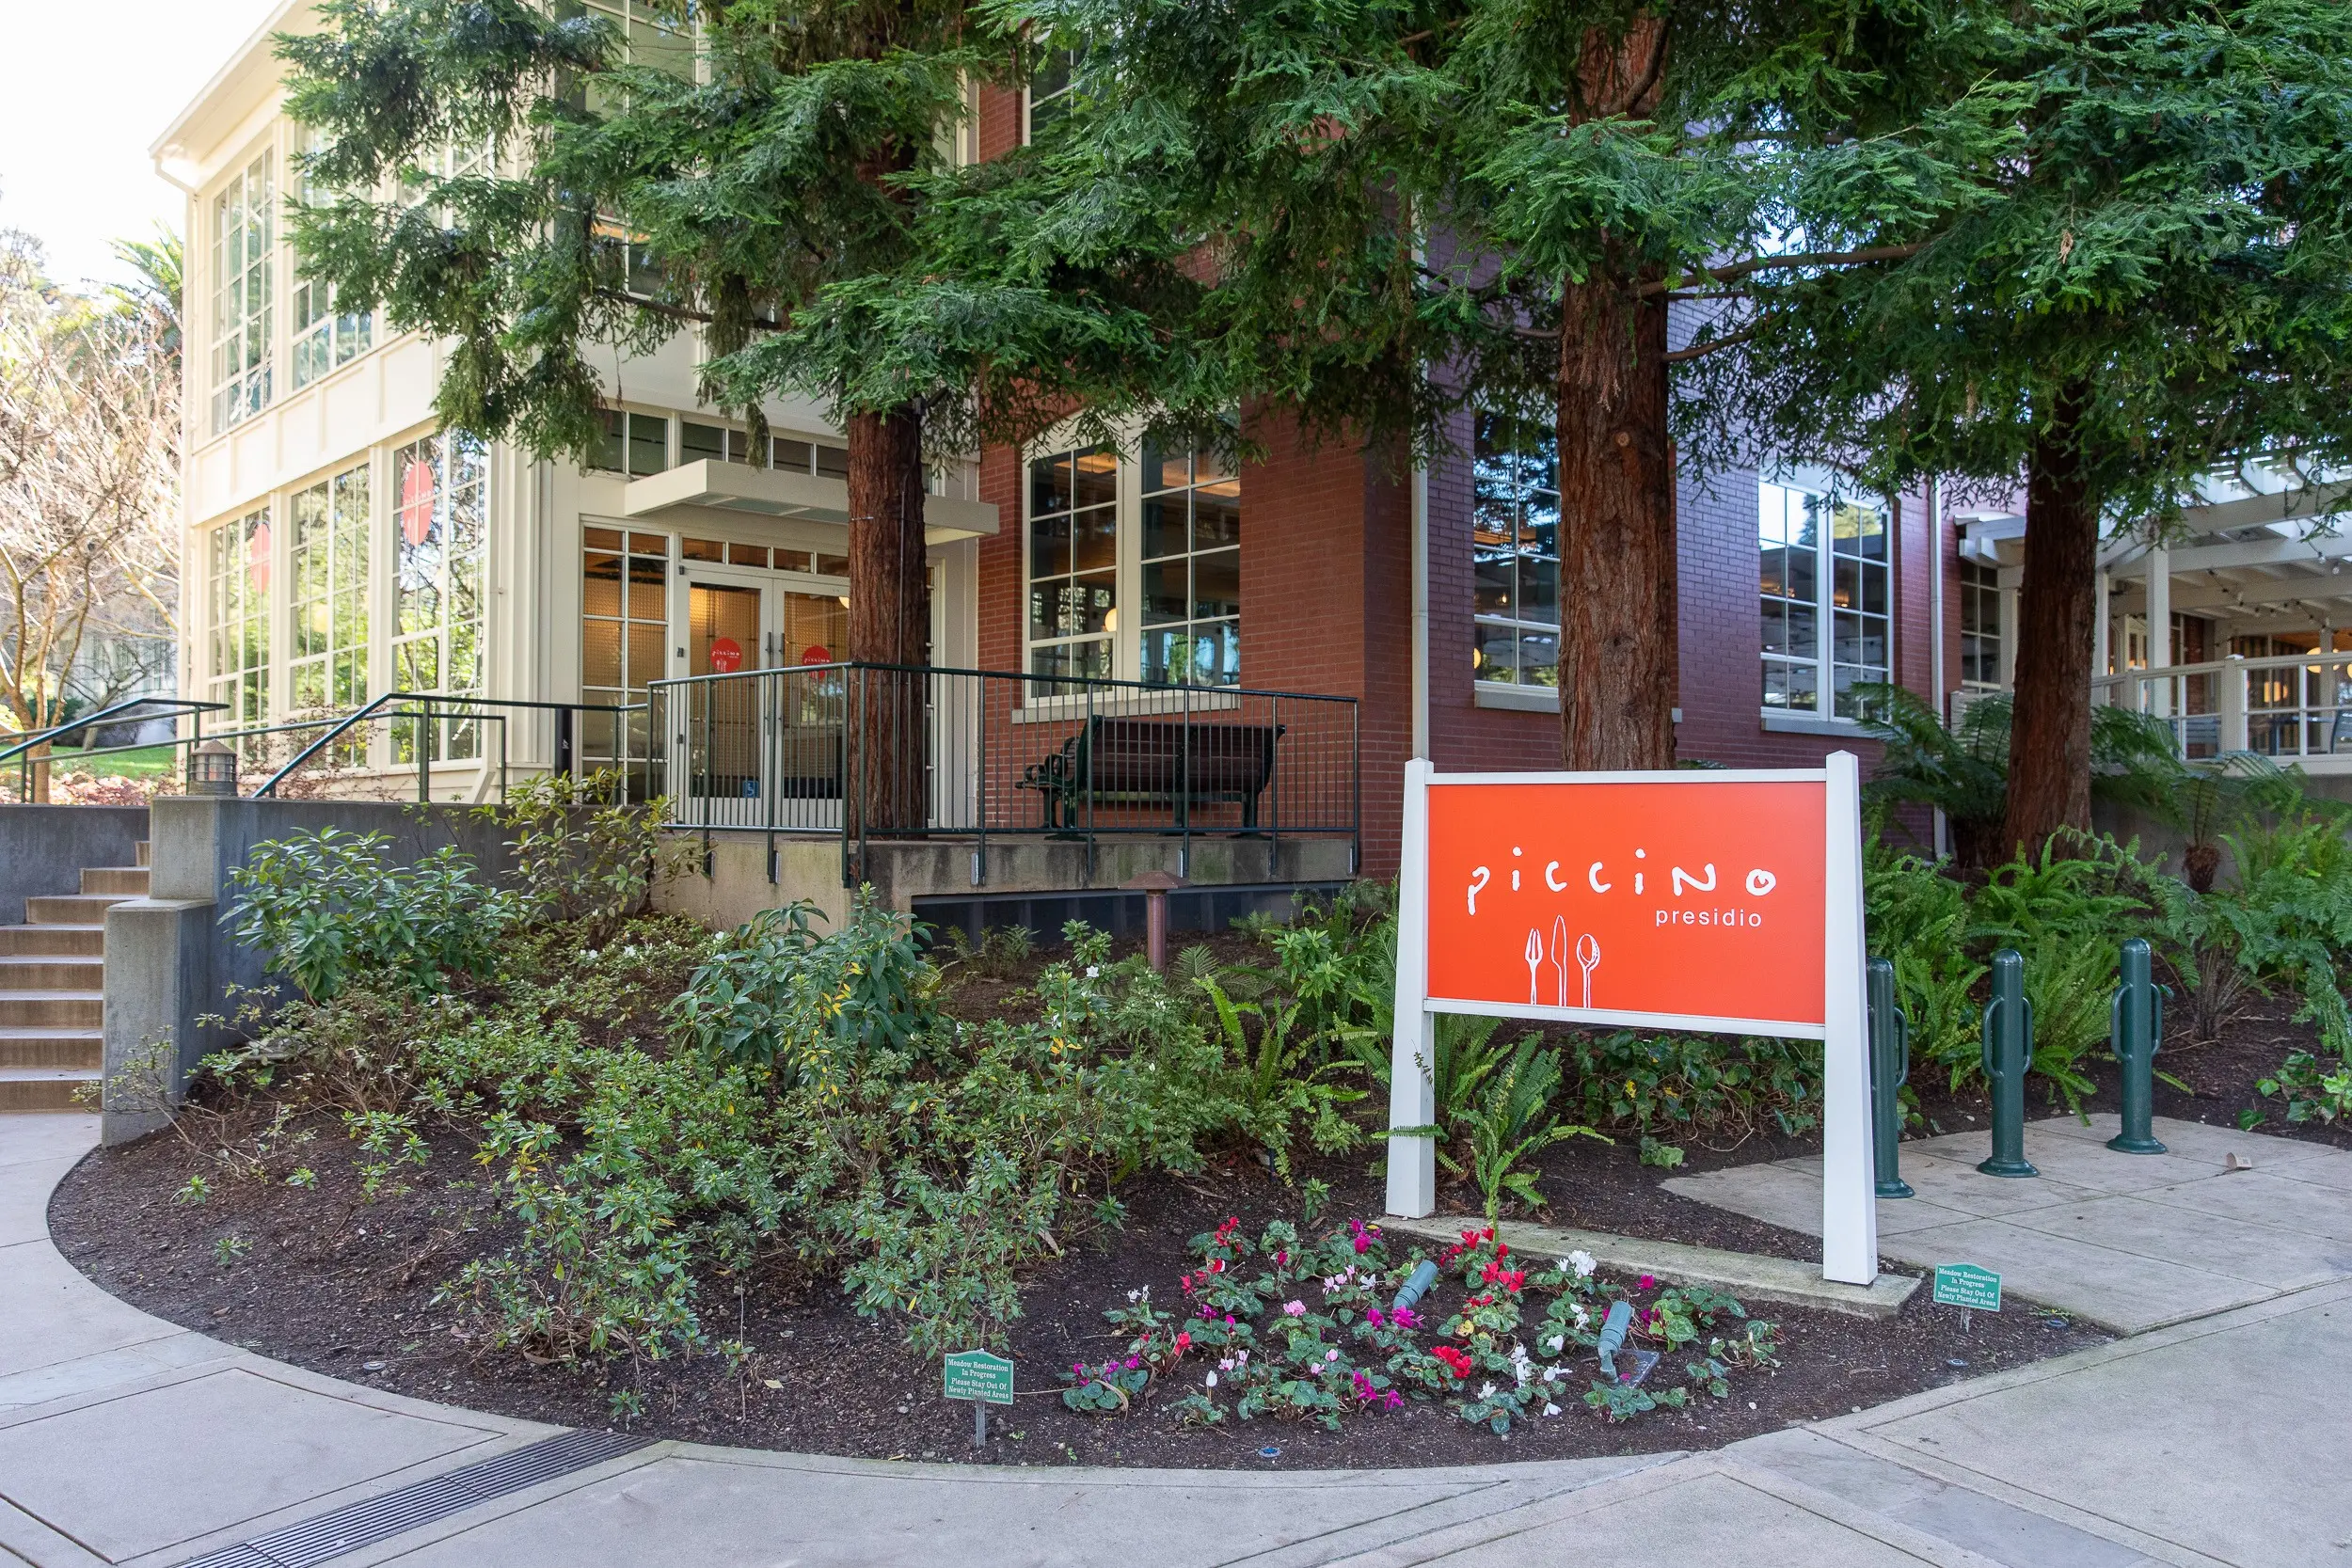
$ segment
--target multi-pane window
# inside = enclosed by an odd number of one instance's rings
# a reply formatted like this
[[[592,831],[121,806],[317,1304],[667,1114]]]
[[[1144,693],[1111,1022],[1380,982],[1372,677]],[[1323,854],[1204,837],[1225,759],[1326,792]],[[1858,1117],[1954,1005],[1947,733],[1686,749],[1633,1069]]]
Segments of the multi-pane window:
[[[364,463],[295,494],[292,499],[292,705],[295,711],[313,713],[342,710],[363,704],[367,697],[370,517],[369,468]]]
[[[1556,688],[1559,654],[1559,517],[1555,432],[1549,422],[1499,410],[1478,416],[1473,472],[1474,671],[1479,681]]]
[[[848,472],[848,450],[832,444],[778,436],[756,439],[740,430],[683,419],[679,422],[679,459],[681,463],[709,460],[846,480]],[[612,438],[610,426],[605,443],[610,449]]]
[[[1081,52],[1073,48],[1057,48],[1045,51],[1033,74],[1026,93],[1026,122],[1024,141],[1034,141],[1052,122],[1067,114],[1073,103],[1072,90]]]
[[[1874,505],[1769,482],[1759,483],[1759,540],[1763,708],[1769,712],[1859,719],[1866,706],[1854,687],[1888,681],[1890,670],[1888,534],[1885,511]]]
[[[602,426],[599,443],[591,456],[590,467],[642,477],[665,471],[672,466],[669,460],[669,421],[666,416],[607,408],[600,413]]]
[[[1041,675],[1107,677],[1114,673],[1117,603],[1119,459],[1114,449],[1099,447],[1086,450],[1067,450],[1033,458],[1030,464],[1026,625],[1030,673]]]
[[[696,77],[695,43],[690,8],[670,0],[574,0],[562,8],[577,16],[583,9],[611,23],[621,36],[626,57],[631,65],[663,71],[690,81]]]
[[[397,449],[391,462],[395,523],[393,681],[400,691],[479,694],[483,682],[485,525],[488,499],[485,450],[478,440],[463,435],[445,433]],[[415,760],[418,731],[433,736],[434,756],[469,757],[480,755],[479,720],[462,716],[435,725],[395,725],[395,757],[403,763]]]
[[[648,683],[663,676],[667,622],[668,536],[590,528],[584,530],[582,703],[594,706],[623,707],[646,702]],[[579,740],[580,761],[584,769],[616,767],[642,773],[648,754],[646,714],[583,714]]]
[[[265,507],[210,531],[207,565],[211,606],[211,644],[207,673],[208,697],[229,706],[221,719],[235,726],[267,723],[269,709],[269,594],[273,544],[269,510]]]
[[[264,408],[271,400],[273,236],[275,231],[273,160],[265,152],[234,175],[213,201],[212,221],[214,287],[210,373],[213,432],[217,435]]]
[[[1959,603],[1961,636],[1961,676],[1963,689],[1994,689],[2002,684],[2002,637],[2001,597],[1996,568],[1979,562],[1963,561],[1959,567]]]
[[[331,284],[296,275],[292,288],[291,386],[300,388],[372,348],[374,320],[371,309],[337,310]],[[303,201],[316,206],[333,198],[336,193],[312,182],[306,169],[301,178]],[[314,128],[302,130],[305,156],[314,155],[325,147]]]
[[[1240,481],[1206,451],[1166,450],[1147,441],[1142,451],[1139,604],[1141,627],[1140,676],[1149,683],[1237,686],[1240,679]]]

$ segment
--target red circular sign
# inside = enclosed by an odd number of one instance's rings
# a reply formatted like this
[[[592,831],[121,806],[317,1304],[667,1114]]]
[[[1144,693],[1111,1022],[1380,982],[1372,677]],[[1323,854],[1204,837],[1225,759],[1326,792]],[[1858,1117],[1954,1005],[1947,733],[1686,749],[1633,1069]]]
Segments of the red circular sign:
[[[436,478],[432,464],[420,460],[410,460],[402,477],[399,511],[401,533],[411,547],[422,546],[429,535],[434,519]]]
[[[827,664],[833,661],[829,649],[822,645],[811,645],[803,652],[802,659],[803,666],[815,666]]]
[[[733,639],[722,637],[714,640],[710,645],[708,658],[712,671],[719,673],[733,673],[742,665],[743,652],[739,644]]]

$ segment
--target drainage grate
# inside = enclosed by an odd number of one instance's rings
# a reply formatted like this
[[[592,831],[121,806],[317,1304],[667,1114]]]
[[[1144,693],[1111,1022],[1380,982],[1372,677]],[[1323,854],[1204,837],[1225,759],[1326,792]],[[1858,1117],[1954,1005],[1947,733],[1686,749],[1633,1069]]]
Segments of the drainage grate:
[[[474,1505],[645,1447],[649,1438],[605,1431],[570,1431],[247,1541],[185,1561],[181,1568],[307,1568],[447,1516]]]

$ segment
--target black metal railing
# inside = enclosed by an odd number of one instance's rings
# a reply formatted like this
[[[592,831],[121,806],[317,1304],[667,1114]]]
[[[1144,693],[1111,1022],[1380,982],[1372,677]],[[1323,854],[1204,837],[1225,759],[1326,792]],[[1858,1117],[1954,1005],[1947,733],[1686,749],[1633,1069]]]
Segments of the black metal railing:
[[[33,797],[36,768],[65,761],[81,762],[93,757],[193,747],[203,741],[202,718],[206,712],[226,711],[229,704],[181,698],[141,697],[119,703],[94,713],[20,737],[0,752],[0,769],[12,761],[18,765],[18,800],[28,803]],[[165,739],[99,748],[75,748],[71,758],[55,757],[55,743],[63,737],[79,734],[87,740],[95,730],[112,724],[184,717],[191,721],[191,735]],[[40,749],[50,745],[48,753]]]
[[[984,881],[988,841],[1011,836],[1069,838],[1093,847],[1105,837],[1174,836],[1187,868],[1195,837],[1263,839],[1273,875],[1283,838],[1343,837],[1351,844],[1351,865],[1360,861],[1360,742],[1357,700],[1344,696],[859,663],[835,663],[655,681],[650,689],[650,792],[668,798],[673,828],[766,832],[771,879],[778,835],[838,835],[845,882],[860,880],[871,840],[948,834],[976,840],[975,881]]]
[[[482,795],[495,778],[498,800],[504,800],[510,781],[510,733],[514,723],[548,714],[547,752],[553,772],[568,775],[578,769],[578,715],[624,715],[644,710],[644,705],[613,705],[410,692],[387,693],[339,718],[304,723],[323,730],[251,792],[254,799],[274,798],[286,782],[323,758],[330,765],[344,758],[341,778],[350,785],[391,784],[402,788],[412,773],[418,801],[430,800],[434,766],[485,768]],[[369,756],[373,727],[387,726],[392,748],[388,769]],[[625,801],[633,793],[631,768],[620,769]]]

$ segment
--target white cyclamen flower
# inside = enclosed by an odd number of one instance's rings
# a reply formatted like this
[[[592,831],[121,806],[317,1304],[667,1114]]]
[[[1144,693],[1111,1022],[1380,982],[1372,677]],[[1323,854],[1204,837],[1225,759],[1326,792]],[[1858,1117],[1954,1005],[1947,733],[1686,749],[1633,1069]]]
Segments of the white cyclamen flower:
[[[1216,1371],[1211,1371],[1206,1374],[1205,1381],[1205,1386],[1212,1388],[1217,1386],[1218,1376]]]
[[[1496,1392],[1495,1385],[1491,1381],[1485,1384],[1478,1394],[1481,1401],[1491,1400]]]
[[[1086,976],[1090,979],[1099,978],[1100,972],[1099,966],[1089,965],[1086,971]]]
[[[1565,1261],[1574,1271],[1579,1277],[1588,1277],[1593,1275],[1597,1267],[1597,1261],[1591,1254],[1580,1249],[1571,1252]]]
[[[1561,1407],[1555,1403],[1547,1403],[1543,1410],[1543,1415],[1547,1417],[1556,1417],[1561,1414]]]

